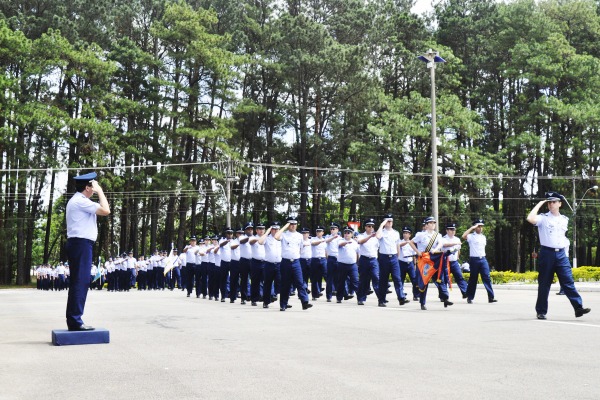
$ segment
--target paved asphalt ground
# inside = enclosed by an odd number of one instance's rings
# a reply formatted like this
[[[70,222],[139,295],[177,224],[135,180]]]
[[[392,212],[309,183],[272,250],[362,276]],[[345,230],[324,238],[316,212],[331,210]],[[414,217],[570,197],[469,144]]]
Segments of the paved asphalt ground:
[[[467,305],[456,288],[451,294],[454,306],[444,309],[433,290],[429,291],[428,311],[421,311],[415,301],[400,307],[392,297],[387,308],[379,308],[372,295],[364,307],[352,300],[339,304],[318,300],[312,309],[302,312],[299,300],[294,299],[292,309],[281,313],[275,304],[269,309],[185,297],[181,291],[112,293],[105,291],[90,291],[84,320],[87,324],[110,329],[111,344],[56,347],[51,344],[51,329],[64,329],[65,292],[44,292],[31,289],[0,290],[0,399],[347,399],[600,399],[600,284],[578,284],[585,304],[593,312],[577,319],[568,300],[551,292],[548,321],[535,320],[536,289],[533,285],[495,286],[498,303],[488,305],[484,288],[479,286],[474,304]]]

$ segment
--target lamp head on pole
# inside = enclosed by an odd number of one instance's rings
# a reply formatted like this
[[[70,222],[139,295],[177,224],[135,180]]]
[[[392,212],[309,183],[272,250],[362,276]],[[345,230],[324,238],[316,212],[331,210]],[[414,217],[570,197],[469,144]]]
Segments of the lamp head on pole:
[[[418,59],[428,64],[428,68],[429,67],[433,66],[433,63],[442,63],[446,62],[443,58],[439,56],[439,52],[429,49],[428,52],[422,55],[418,56]]]

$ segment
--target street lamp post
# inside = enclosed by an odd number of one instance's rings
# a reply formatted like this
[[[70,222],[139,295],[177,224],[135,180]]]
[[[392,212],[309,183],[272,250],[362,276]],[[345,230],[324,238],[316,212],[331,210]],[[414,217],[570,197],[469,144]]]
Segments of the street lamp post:
[[[432,167],[432,211],[434,217],[439,224],[438,208],[438,188],[437,165],[437,148],[436,125],[436,105],[435,82],[435,64],[445,62],[445,60],[439,56],[439,52],[429,49],[428,52],[418,57],[422,61],[427,63],[427,67],[430,69],[431,81],[431,106],[432,118],[431,141]]]
[[[587,189],[579,201],[579,205],[576,200],[575,183],[575,179],[573,179],[572,184],[573,208],[567,203],[572,210],[573,228],[573,268],[578,268],[577,261],[577,224],[576,219],[577,211],[583,200],[589,191],[597,191],[599,187],[596,185]]]

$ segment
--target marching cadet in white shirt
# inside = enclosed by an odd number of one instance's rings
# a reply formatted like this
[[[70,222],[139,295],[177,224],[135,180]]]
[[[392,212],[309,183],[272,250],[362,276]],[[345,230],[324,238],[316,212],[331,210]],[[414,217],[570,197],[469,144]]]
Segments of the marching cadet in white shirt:
[[[271,225],[258,241],[258,244],[264,246],[265,256],[265,260],[263,274],[263,308],[269,308],[269,304],[276,300],[281,281],[280,268],[282,257],[281,242],[275,239],[275,235],[280,228],[279,222],[273,221]]]
[[[463,233],[462,239],[467,241],[469,245],[470,257],[469,261],[470,269],[470,275],[467,287],[467,301],[470,305],[474,298],[477,287],[478,278],[481,273],[482,282],[487,292],[489,303],[497,302],[493,291],[489,265],[486,258],[485,248],[487,241],[485,235],[482,233],[484,224],[482,219],[473,220],[473,226]]]
[[[323,236],[324,232],[324,226],[317,226],[315,233],[315,237],[311,241],[311,278],[310,276],[311,281],[312,301],[316,300],[322,296],[322,282],[324,276],[326,279],[327,267],[327,258],[326,249],[327,245]]]
[[[369,293],[371,281],[373,285],[373,291],[377,294],[379,291],[379,264],[377,259],[379,246],[379,242],[376,237],[376,232],[374,228],[375,222],[375,218],[368,218],[364,221],[365,231],[359,235],[357,241],[359,245],[359,261],[358,265],[359,279],[359,286],[357,292],[357,297],[358,305],[363,305],[366,300]]]
[[[285,311],[292,306],[288,304],[292,282],[297,289],[299,297],[301,301],[303,310],[307,310],[313,306],[309,302],[308,295],[303,285],[302,270],[299,259],[304,240],[301,233],[297,232],[297,222],[296,218],[291,216],[287,218],[287,222],[275,235],[275,239],[281,242],[281,282],[280,305],[280,311]]]
[[[348,226],[343,229],[343,238],[337,242],[339,247],[337,262],[338,260],[338,274],[336,287],[339,288],[345,286],[346,279],[348,279],[348,292],[354,292],[358,290],[359,281],[358,272],[358,268],[356,264],[358,260],[359,249],[359,245],[353,238],[354,230]],[[349,300],[355,296],[344,295],[344,292],[338,290],[336,294],[337,303],[341,303],[342,299]]]

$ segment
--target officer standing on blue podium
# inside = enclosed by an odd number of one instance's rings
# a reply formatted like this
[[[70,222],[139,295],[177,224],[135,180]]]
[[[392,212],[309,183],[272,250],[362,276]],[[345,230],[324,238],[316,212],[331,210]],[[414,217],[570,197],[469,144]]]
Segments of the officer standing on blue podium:
[[[69,201],[66,208],[67,237],[66,250],[70,267],[70,277],[69,290],[66,311],[66,320],[69,331],[85,331],[94,330],[92,326],[85,325],[82,320],[87,294],[90,284],[90,277],[92,262],[93,247],[97,237],[98,231],[96,219],[96,215],[105,216],[110,215],[110,207],[102,189],[96,181],[97,174],[93,172],[75,177],[76,192]],[[98,194],[99,204],[90,200],[94,193]]]
[[[565,250],[568,240],[565,235],[568,228],[568,218],[560,213],[560,208],[564,199],[562,195],[556,192],[547,192],[545,200],[541,200],[531,211],[527,217],[527,221],[538,227],[539,236],[541,247],[539,257],[538,294],[536,306],[537,319],[545,320],[548,309],[548,297],[553,277],[555,272],[564,292],[574,308],[576,318],[590,312],[590,308],[583,308],[582,299],[575,287],[570,263]],[[549,212],[538,215],[539,210],[546,202]]]

